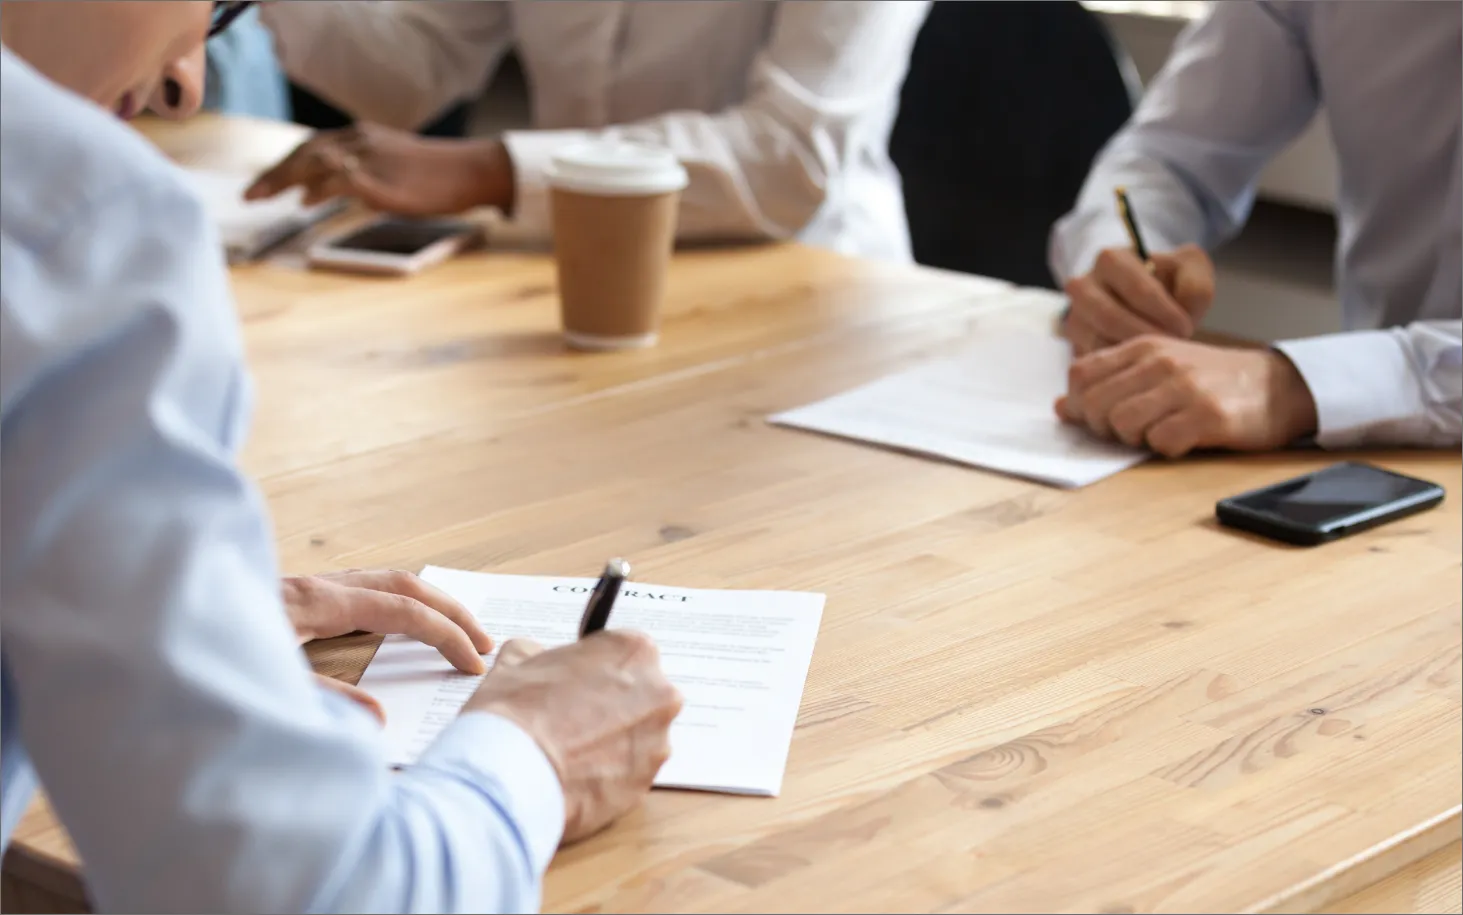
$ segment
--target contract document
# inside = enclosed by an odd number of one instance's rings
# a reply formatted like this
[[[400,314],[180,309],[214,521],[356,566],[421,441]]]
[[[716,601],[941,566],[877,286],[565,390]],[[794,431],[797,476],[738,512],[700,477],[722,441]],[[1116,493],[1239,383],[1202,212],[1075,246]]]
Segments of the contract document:
[[[1084,486],[1144,461],[1149,452],[1097,439],[1086,429],[1061,422],[1054,410],[1055,401],[1065,393],[1070,356],[1067,342],[1052,335],[1023,328],[990,328],[955,355],[901,372],[821,401],[769,417],[769,422],[942,458],[1063,487]]]
[[[607,628],[639,630],[652,637],[659,650],[666,676],[684,695],[684,708],[670,729],[671,755],[656,779],[656,786],[775,797],[780,790],[806,678],[821,619],[824,595],[813,593],[698,590],[625,582]],[[358,684],[380,702],[386,714],[385,737],[392,765],[411,765],[452,720],[483,678],[456,672],[434,648],[401,636],[387,636]],[[499,646],[512,638],[530,638],[550,648],[573,641],[595,579],[500,575],[427,567],[421,577],[467,606]]]

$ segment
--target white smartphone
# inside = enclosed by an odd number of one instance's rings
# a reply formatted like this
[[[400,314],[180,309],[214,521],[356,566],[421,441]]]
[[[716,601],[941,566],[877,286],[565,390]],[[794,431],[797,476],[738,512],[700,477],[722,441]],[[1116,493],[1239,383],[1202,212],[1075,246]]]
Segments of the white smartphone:
[[[409,275],[446,260],[481,240],[481,228],[474,224],[458,220],[422,220],[386,217],[341,235],[318,242],[308,250],[310,266],[356,272],[392,275]]]

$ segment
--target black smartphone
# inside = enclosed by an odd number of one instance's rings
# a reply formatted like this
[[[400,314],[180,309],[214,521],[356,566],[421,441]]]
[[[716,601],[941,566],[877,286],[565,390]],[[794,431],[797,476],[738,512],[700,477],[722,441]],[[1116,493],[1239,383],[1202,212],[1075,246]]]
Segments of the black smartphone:
[[[387,218],[358,229],[332,242],[333,247],[391,255],[410,256],[444,240],[472,231],[472,227],[462,223],[443,221],[418,221],[405,219]]]
[[[1318,545],[1435,507],[1445,499],[1442,486],[1361,463],[1345,462],[1274,485],[1222,500],[1215,506],[1219,523],[1292,544]]]
[[[475,224],[454,220],[415,220],[386,217],[345,235],[318,243],[309,250],[309,260],[312,266],[370,273],[408,275],[446,260],[479,240],[480,230]]]

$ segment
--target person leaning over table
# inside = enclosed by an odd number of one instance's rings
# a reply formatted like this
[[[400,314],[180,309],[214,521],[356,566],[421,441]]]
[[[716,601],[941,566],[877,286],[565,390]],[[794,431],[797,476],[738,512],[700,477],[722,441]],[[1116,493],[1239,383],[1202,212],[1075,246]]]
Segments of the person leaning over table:
[[[1186,30],[1131,120],[1098,156],[1075,208],[1052,229],[1050,252],[1053,272],[1065,281],[1071,305],[1065,328],[1074,350],[1068,395],[1057,404],[1059,415],[1094,432],[1175,457],[1197,448],[1274,449],[1311,436],[1324,448],[1371,445],[1458,447],[1463,380],[1460,202],[1460,110],[1463,106],[1463,7],[1454,2],[1231,2],[1213,4],[1209,16]],[[1188,340],[1214,298],[1216,276],[1207,250],[1237,233],[1249,214],[1261,170],[1325,106],[1339,163],[1337,277],[1344,333],[1281,342],[1270,350],[1231,350]],[[1132,251],[1114,205],[1114,187],[1126,186],[1153,260],[1152,276]]]
[[[524,911],[538,908],[542,872],[560,842],[586,837],[641,800],[668,752],[667,731],[681,703],[644,636],[605,632],[552,652],[511,641],[456,721],[412,768],[390,773],[377,723],[356,703],[317,686],[296,641],[364,628],[407,632],[431,642],[464,671],[481,671],[489,641],[462,606],[408,574],[360,571],[280,582],[265,505],[236,462],[247,419],[248,390],[239,331],[214,230],[175,167],[121,120],[143,107],[167,78],[202,79],[197,51],[238,5],[201,2],[7,2],[0,4],[0,496],[0,607],[0,848],[5,847],[39,780],[84,861],[90,898],[99,909],[143,912]],[[179,117],[192,112],[163,99],[155,106]]]
[[[249,194],[261,198],[301,184],[311,199],[354,195],[380,210],[416,215],[453,213],[491,205],[512,216],[516,235],[547,237],[550,217],[544,173],[555,150],[579,138],[619,138],[665,145],[685,163],[691,180],[682,197],[678,231],[682,238],[722,240],[798,239],[851,255],[910,261],[910,246],[898,175],[886,152],[909,54],[929,7],[925,0],[898,2],[566,2],[332,2],[264,4],[261,11],[289,77],[369,125],[319,134],[262,177]],[[511,46],[523,61],[531,92],[534,129],[507,132],[502,138],[434,141],[406,134],[458,98],[476,95]]]

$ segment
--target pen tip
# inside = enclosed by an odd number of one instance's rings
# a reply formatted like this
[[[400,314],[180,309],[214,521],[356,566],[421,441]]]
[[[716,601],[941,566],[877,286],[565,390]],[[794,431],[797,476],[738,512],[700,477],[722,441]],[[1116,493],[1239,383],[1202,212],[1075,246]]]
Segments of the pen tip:
[[[615,558],[608,561],[606,567],[606,574],[612,575],[622,579],[628,579],[630,576],[631,568],[629,562],[621,558]]]

